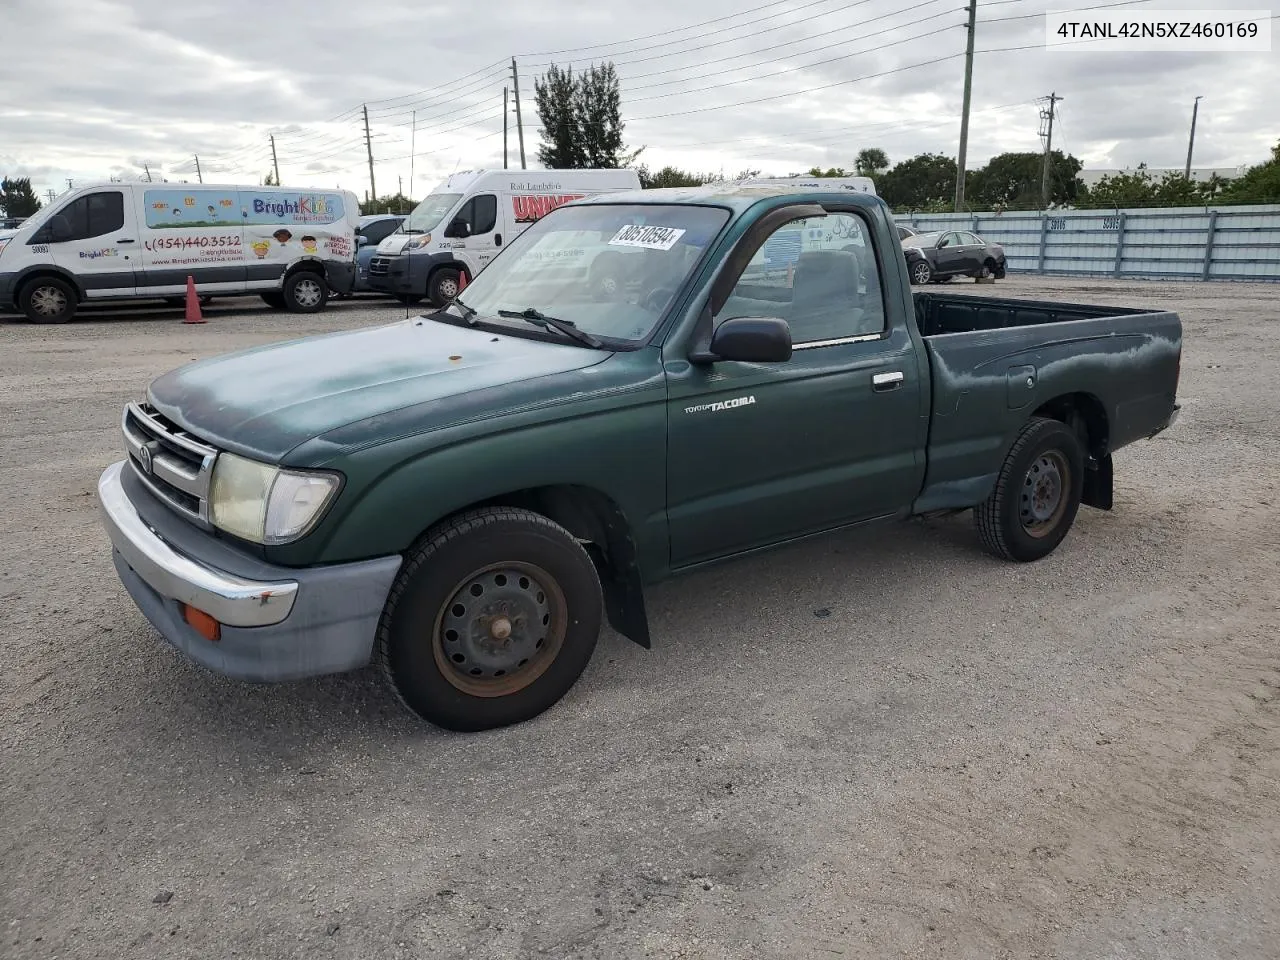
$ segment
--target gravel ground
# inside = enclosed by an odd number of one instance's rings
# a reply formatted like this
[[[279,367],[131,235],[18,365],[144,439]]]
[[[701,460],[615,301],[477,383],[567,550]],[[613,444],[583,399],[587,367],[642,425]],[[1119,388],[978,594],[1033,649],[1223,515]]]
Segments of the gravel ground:
[[[120,456],[119,409],[154,376],[194,358],[287,337],[390,321],[404,309],[368,300],[302,318],[215,301],[204,326],[184,327],[176,310],[91,312],[67,328],[0,322],[0,704],[0,953],[7,958],[417,957],[768,958],[1272,958],[1280,956],[1280,576],[1279,286],[1011,279],[991,287],[959,282],[954,291],[1175,308],[1184,317],[1183,418],[1170,433],[1118,454],[1115,512],[1085,510],[1061,550],[1038,565],[1005,565],[980,553],[967,517],[842,535],[677,580],[652,592],[653,651],[606,634],[580,684],[552,711],[521,727],[466,737],[419,725],[382,692],[373,671],[283,686],[240,685],[200,671],[164,646],[117,583],[91,491],[101,469]]]

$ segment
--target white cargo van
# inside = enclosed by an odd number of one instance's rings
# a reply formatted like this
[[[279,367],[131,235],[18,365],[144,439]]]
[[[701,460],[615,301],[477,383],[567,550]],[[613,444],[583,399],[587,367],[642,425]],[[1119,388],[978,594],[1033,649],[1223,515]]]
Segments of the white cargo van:
[[[355,235],[360,213],[356,196],[349,191],[260,186],[162,184],[141,182],[97,184],[69,191],[31,217],[7,240],[0,241],[0,307],[18,307],[34,323],[68,322],[82,301],[183,296],[190,275],[200,296],[257,293],[272,307],[312,313],[325,307],[330,291],[350,292],[355,276]]]
[[[434,306],[441,306],[458,294],[460,276],[473,277],[530,224],[557,207],[587,196],[640,189],[639,174],[631,169],[578,169],[537,171],[483,170],[456,173],[436,187],[413,211],[400,230],[383,239],[370,263],[368,283],[372,289],[388,293],[411,303],[426,297]]]

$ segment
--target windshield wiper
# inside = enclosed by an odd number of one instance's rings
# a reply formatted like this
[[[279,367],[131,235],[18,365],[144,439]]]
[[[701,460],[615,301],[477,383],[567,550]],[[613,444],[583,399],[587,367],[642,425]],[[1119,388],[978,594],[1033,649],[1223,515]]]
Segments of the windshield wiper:
[[[498,317],[521,319],[546,329],[550,328],[556,330],[583,344],[596,349],[601,349],[605,346],[600,340],[588,333],[577,328],[573,322],[546,315],[534,308],[530,307],[521,311],[499,310]]]
[[[464,320],[469,324],[474,325],[474,318],[477,313],[476,309],[466,304],[456,297],[444,306],[446,310],[449,306],[456,306],[462,311]]]

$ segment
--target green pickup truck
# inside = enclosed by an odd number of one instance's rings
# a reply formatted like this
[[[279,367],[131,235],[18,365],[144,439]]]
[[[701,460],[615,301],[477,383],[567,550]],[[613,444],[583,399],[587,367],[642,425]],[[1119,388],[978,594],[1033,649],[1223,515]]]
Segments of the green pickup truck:
[[[742,184],[601,195],[564,205],[523,232],[442,310],[384,325],[281,343],[190,364],[160,377],[122,415],[127,457],[104,471],[97,490],[119,577],[141,610],[167,640],[208,669],[250,681],[281,681],[377,665],[411,711],[449,730],[480,730],[528,720],[560,700],[582,674],[603,623],[648,648],[645,586],[705,565],[854,525],[971,509],[980,544],[1006,561],[1038,561],[1064,539],[1081,505],[1111,509],[1114,452],[1167,429],[1177,417],[1182,331],[1176,313],[912,291],[894,224],[877,196],[827,188]]]

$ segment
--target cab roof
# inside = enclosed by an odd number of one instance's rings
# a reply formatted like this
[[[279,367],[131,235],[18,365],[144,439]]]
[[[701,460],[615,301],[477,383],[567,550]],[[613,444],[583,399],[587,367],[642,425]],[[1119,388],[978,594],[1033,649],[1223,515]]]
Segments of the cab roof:
[[[806,180],[794,184],[775,181],[765,182],[740,181],[715,183],[698,186],[625,191],[594,195],[574,201],[573,205],[631,203],[662,204],[711,204],[728,207],[737,215],[746,211],[761,201],[784,197],[819,202],[837,197],[860,206],[875,206],[879,198],[873,193],[850,188],[835,180],[830,186],[817,186],[821,181]]]

